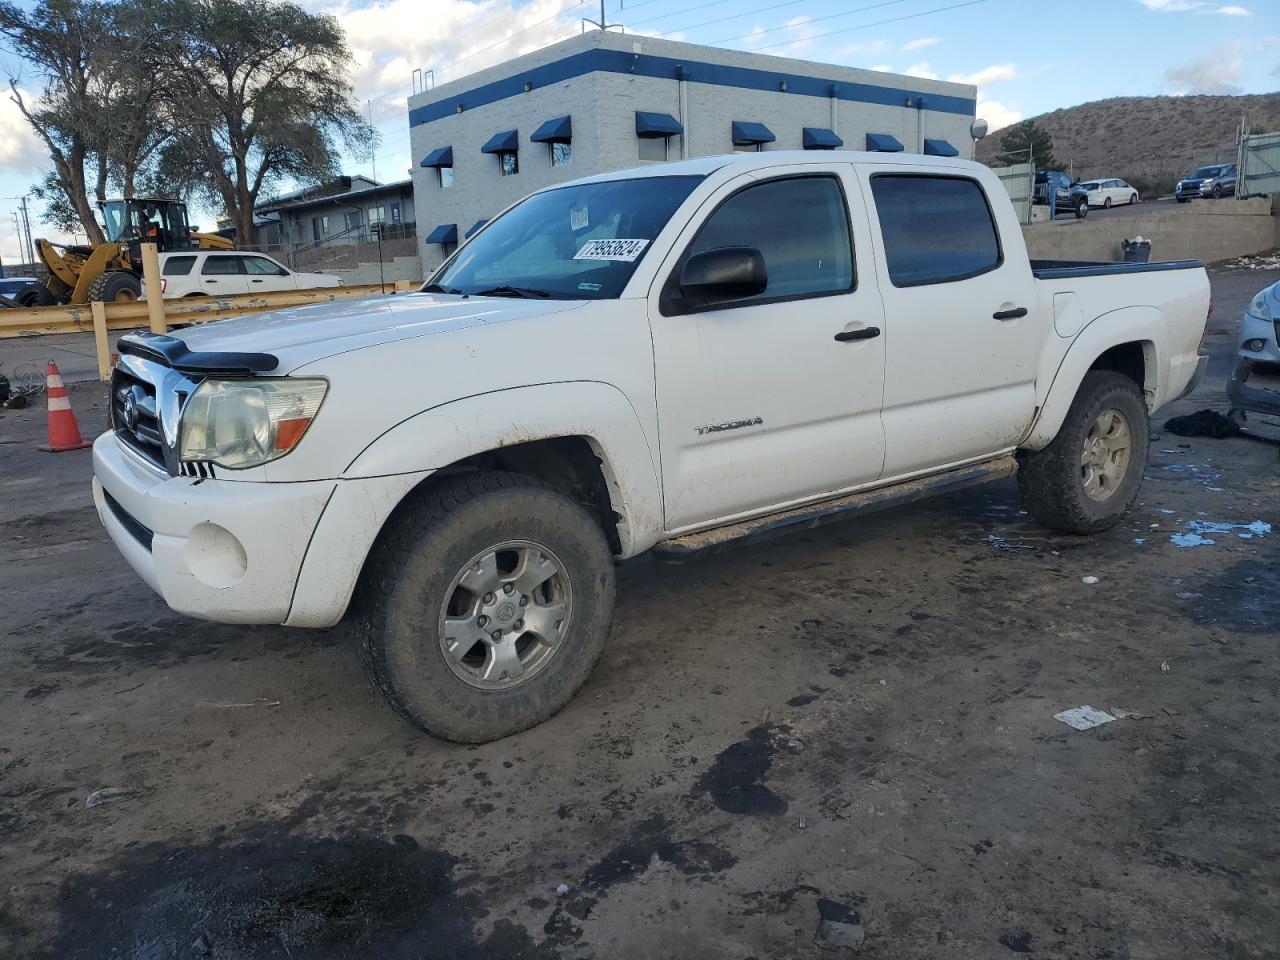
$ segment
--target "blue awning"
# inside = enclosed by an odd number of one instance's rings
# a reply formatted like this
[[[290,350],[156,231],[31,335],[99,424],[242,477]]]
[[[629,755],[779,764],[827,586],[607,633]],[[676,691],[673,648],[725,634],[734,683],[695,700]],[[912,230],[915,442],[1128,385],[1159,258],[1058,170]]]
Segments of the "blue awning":
[[[545,121],[535,130],[530,139],[535,142],[570,142],[572,138],[571,119],[569,115]]]
[[[892,135],[884,134],[866,133],[866,150],[874,152],[900,152],[904,150],[903,144]]]
[[[445,146],[433,150],[426,158],[422,160],[420,166],[425,168],[453,167],[453,161],[452,146]]]
[[[636,135],[642,138],[659,138],[683,134],[683,127],[676,119],[668,114],[651,112],[635,111]]]
[[[510,130],[495,134],[482,146],[481,153],[513,153],[518,152],[518,130]]]
[[[465,233],[464,238],[469,238],[487,224],[488,219],[482,219],[475,222]]]
[[[803,148],[807,150],[816,149],[838,149],[844,145],[844,141],[832,130],[825,128],[804,127],[802,133]]]
[[[945,157],[955,157],[959,155],[959,150],[946,140],[936,139],[924,139],[924,154],[929,155]]]
[[[746,145],[773,142],[777,139],[769,128],[762,123],[742,121],[732,121],[732,141],[734,145]]]
[[[456,244],[458,240],[457,224],[442,224],[437,226],[425,239],[426,244],[440,243]]]

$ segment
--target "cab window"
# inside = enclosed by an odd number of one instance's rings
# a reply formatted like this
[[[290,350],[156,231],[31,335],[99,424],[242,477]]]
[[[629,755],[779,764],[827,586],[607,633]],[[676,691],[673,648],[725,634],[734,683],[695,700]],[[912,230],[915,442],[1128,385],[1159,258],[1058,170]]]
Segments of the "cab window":
[[[241,257],[233,255],[210,255],[206,258],[201,271],[202,275],[208,276],[213,275],[237,275],[243,272],[241,268]]]
[[[185,276],[190,274],[196,259],[192,254],[185,256],[170,256],[165,260],[162,272],[162,276]]]
[[[965,178],[907,174],[879,174],[872,176],[871,185],[881,231],[890,280],[895,288],[963,280],[995,269],[1003,262],[997,231],[985,195],[977,182]]]

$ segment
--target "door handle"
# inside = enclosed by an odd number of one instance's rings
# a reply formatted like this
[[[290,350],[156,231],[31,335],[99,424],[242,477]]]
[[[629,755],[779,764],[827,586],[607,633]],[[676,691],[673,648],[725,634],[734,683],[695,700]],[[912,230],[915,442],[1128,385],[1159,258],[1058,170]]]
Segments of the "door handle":
[[[842,342],[871,339],[879,336],[881,332],[879,327],[871,326],[859,329],[842,331],[834,335],[834,340]]]
[[[1024,307],[1019,307],[1013,309],[997,311],[993,315],[993,319],[1004,321],[1007,320],[1018,319],[1024,317],[1029,313],[1028,309]]]
[[[251,280],[252,283],[259,283],[264,282],[262,278],[256,278]]]

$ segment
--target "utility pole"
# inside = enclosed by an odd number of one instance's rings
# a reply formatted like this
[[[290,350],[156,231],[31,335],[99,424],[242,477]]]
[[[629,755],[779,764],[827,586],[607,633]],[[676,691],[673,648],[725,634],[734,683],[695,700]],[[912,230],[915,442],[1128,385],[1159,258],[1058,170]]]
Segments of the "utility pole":
[[[585,25],[590,24],[603,31],[611,29],[619,29],[625,32],[625,28],[620,24],[608,24],[606,19],[605,0],[600,0],[600,20],[596,21],[589,18],[582,18],[582,32],[585,33]]]
[[[371,178],[377,184],[376,169],[376,145],[371,150]],[[372,128],[372,102],[370,98],[367,102],[367,107],[370,127]]]
[[[34,265],[35,261],[35,254],[33,240],[31,232],[26,196],[24,195],[21,200],[22,217],[26,233],[26,246],[24,255],[29,257],[29,262]]]

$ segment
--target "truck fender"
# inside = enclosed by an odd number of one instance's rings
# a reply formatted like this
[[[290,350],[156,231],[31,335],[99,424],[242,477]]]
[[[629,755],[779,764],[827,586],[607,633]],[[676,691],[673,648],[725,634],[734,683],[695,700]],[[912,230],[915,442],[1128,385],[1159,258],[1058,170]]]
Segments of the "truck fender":
[[[1142,345],[1145,369],[1143,391],[1149,411],[1155,410],[1165,399],[1157,395],[1158,385],[1168,383],[1168,358],[1157,347],[1163,335],[1163,313],[1155,306],[1130,306],[1102,314],[1084,326],[1055,365],[1052,356],[1042,359],[1041,375],[1049,384],[1037,414],[1019,448],[1033,450],[1043,449],[1053,440],[1065,419],[1086,374],[1107,350],[1122,344],[1137,342]],[[1048,345],[1051,349],[1062,341],[1052,336]]]
[[[663,513],[656,457],[636,411],[624,393],[612,384],[593,381],[570,381],[531,385],[489,392],[452,401],[414,415],[385,431],[356,456],[343,474],[344,480],[441,469],[475,454],[532,441],[572,436],[585,437],[599,458],[614,512],[619,515],[618,532],[624,558],[648,548],[661,534]]]

